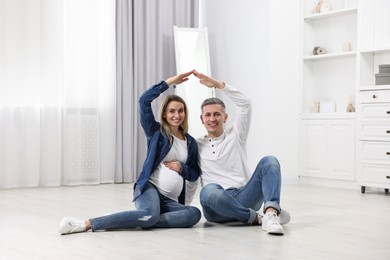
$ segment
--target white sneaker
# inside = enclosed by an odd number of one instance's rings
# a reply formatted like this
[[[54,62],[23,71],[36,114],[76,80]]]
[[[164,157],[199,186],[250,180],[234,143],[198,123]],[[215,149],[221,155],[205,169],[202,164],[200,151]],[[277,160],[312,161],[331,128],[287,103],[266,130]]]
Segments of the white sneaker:
[[[271,234],[279,235],[283,235],[284,234],[284,230],[282,226],[279,222],[279,218],[277,214],[277,213],[276,209],[275,211],[267,213],[266,213],[262,219],[262,229],[268,233]]]
[[[281,209],[281,211],[279,215],[279,222],[281,225],[285,225],[285,224],[289,223],[291,218],[289,212],[285,211],[287,210]]]
[[[279,223],[282,225],[284,225],[290,222],[291,218],[289,212],[283,209],[281,209],[281,211],[279,215]],[[258,224],[261,225],[262,223],[262,218],[264,217],[264,213],[262,212],[257,212],[258,215],[260,215],[259,222]]]
[[[81,232],[85,232],[86,230],[86,228],[85,221],[72,217],[66,217],[61,220],[60,225],[59,232],[61,235],[66,234],[76,233]]]

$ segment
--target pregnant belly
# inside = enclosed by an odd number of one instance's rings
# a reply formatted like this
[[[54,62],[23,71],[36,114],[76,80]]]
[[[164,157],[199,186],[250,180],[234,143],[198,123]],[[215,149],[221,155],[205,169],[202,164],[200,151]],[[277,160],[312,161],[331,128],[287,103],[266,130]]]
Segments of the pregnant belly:
[[[172,170],[171,170],[163,165],[160,165],[159,170],[153,174],[153,175],[151,179],[152,183],[157,186],[161,193],[166,196],[172,198],[176,198],[180,195],[183,185],[183,178],[176,172]]]

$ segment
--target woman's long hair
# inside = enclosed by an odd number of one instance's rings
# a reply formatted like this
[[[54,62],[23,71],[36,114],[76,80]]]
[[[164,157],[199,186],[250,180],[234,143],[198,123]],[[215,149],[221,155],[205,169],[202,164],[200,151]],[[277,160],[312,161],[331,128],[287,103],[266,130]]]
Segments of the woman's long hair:
[[[161,125],[161,132],[164,133],[164,130],[167,135],[171,145],[173,141],[173,138],[172,133],[169,126],[169,125],[167,121],[163,116],[165,114],[168,104],[172,101],[176,101],[182,103],[184,106],[184,110],[185,116],[183,121],[179,127],[179,130],[181,130],[184,136],[188,131],[188,111],[187,106],[184,100],[179,96],[171,94],[166,97],[162,103],[160,107],[159,114],[159,118]]]

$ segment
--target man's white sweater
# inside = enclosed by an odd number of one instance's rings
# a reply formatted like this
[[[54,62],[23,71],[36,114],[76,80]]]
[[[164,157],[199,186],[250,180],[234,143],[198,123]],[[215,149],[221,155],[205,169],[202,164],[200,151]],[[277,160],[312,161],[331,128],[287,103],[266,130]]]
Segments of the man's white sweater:
[[[229,128],[225,129],[224,133],[217,138],[212,138],[205,136],[197,139],[200,160],[199,161],[202,172],[201,177],[201,183],[202,187],[210,183],[220,184],[224,189],[233,188],[240,188],[246,184],[250,177],[247,160],[246,143],[250,126],[251,116],[251,101],[239,91],[233,87],[226,84],[223,89],[217,89],[234,102],[237,108],[234,123]]]

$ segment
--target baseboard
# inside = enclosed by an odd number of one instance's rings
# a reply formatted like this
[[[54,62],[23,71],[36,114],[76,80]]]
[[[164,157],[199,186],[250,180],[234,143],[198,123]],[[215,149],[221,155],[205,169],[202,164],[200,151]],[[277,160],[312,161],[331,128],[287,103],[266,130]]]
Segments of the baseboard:
[[[327,187],[340,188],[358,190],[360,190],[360,186],[358,182],[356,181],[335,180],[334,179],[318,178],[312,177],[300,176],[299,179],[299,183],[304,184],[314,185]]]

